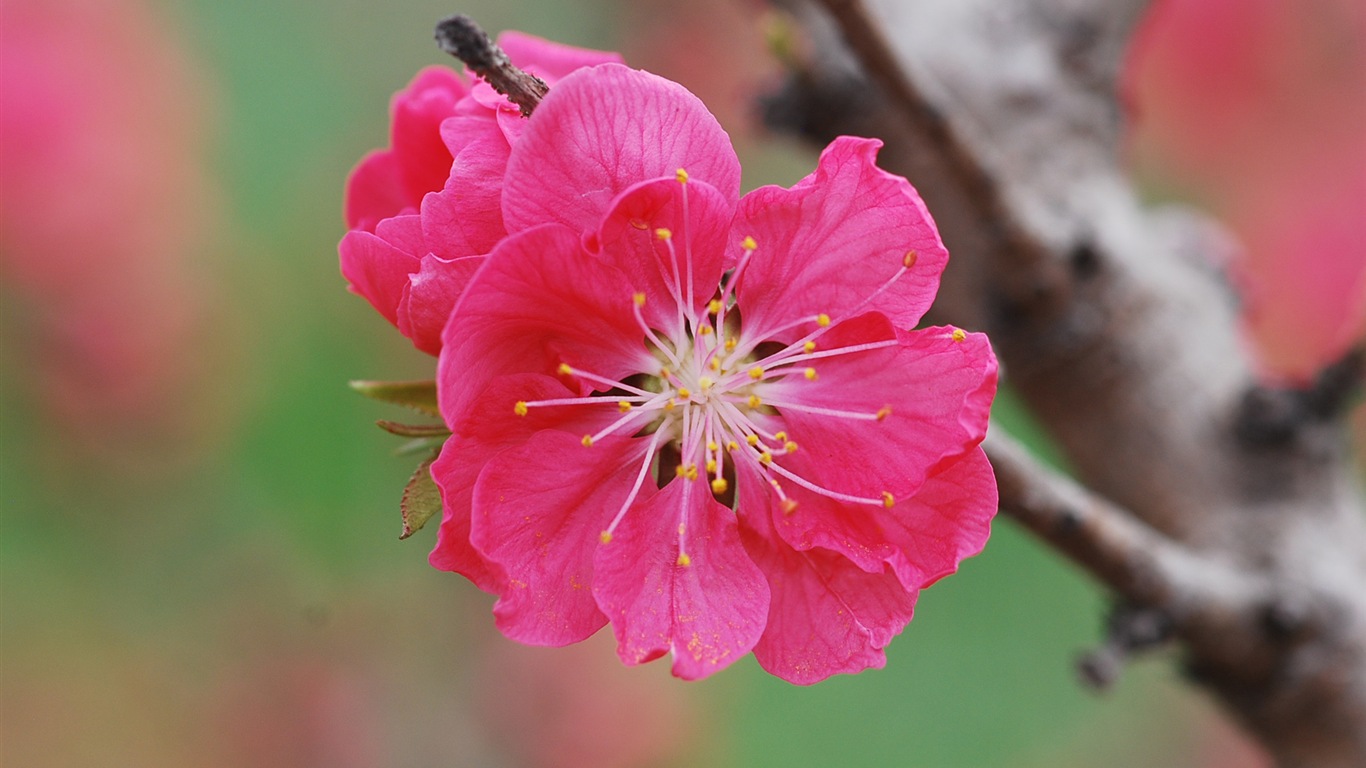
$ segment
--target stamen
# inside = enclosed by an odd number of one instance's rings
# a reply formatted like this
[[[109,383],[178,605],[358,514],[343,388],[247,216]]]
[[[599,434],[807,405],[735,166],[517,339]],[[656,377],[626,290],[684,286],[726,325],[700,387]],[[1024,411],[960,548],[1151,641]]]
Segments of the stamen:
[[[686,567],[690,566],[691,562],[690,556],[686,553],[681,552],[678,556],[677,561],[677,565],[681,567]]]
[[[520,417],[525,417],[528,412],[528,403],[525,401],[518,401],[514,407],[515,414]]]
[[[676,178],[679,184],[685,184],[689,181],[689,176],[686,170],[680,167],[676,171]]]
[[[963,342],[966,338],[966,332],[961,329],[955,329],[951,335],[952,340],[959,343]]]
[[[785,401],[770,400],[767,404],[780,410],[795,410],[834,417],[858,420],[875,420],[880,421],[885,418],[881,411],[874,413],[841,410]]]
[[[716,478],[711,481],[711,488],[714,494],[719,495],[725,494],[728,489],[728,481],[724,478]]]
[[[600,535],[600,541],[604,544],[610,543],[614,531],[637,496],[654,459],[660,440],[672,424],[671,420],[666,419],[652,436],[649,444],[645,450],[642,463],[630,492],[607,528]]]
[[[817,371],[811,367],[807,367],[804,371],[804,376],[807,380],[811,381],[815,381],[818,377]]]
[[[584,380],[600,384],[607,389],[618,388],[648,398],[654,398],[657,394],[619,381],[600,376],[572,367],[566,363],[561,363],[557,370],[562,375],[572,375]]]

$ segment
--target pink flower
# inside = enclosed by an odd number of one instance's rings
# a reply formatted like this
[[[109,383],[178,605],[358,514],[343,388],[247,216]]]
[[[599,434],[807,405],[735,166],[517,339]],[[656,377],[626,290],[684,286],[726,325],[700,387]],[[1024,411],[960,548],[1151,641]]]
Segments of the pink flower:
[[[525,124],[519,110],[480,79],[467,86],[451,69],[430,66],[394,97],[391,148],[372,152],[357,165],[346,185],[345,216],[350,230],[340,243],[341,268],[353,291],[363,296],[420,349],[435,355],[440,349],[440,332],[461,290],[483,256],[507,233],[500,208],[502,184],[511,144],[515,143]],[[621,60],[616,54],[573,48],[510,31],[499,37],[499,43],[517,64],[552,84],[578,67]]]
[[[447,506],[432,564],[462,573],[498,597],[495,620],[506,636],[533,645],[563,645],[585,639],[610,621],[622,660],[633,665],[672,653],[675,676],[704,678],[752,651],[765,670],[799,684],[885,664],[884,648],[910,619],[918,592],[984,546],[996,502],[994,479],[980,447],[996,382],[996,363],[984,336],[945,327],[911,331],[934,297],[947,254],[921,201],[908,182],[875,168],[876,141],[841,137],[826,150],[815,173],[792,188],[762,187],[737,202],[738,164],[727,138],[701,104],[673,83],[619,66],[603,65],[572,74],[549,92],[512,152],[502,206],[507,219],[529,225],[498,245],[473,277],[446,327],[438,374],[442,410],[452,434],[433,470]]]

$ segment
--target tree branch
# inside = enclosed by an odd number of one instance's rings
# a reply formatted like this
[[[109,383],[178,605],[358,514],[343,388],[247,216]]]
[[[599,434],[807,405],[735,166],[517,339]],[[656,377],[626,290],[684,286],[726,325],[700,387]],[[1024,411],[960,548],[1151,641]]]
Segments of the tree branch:
[[[435,39],[443,51],[459,59],[474,73],[485,80],[498,92],[520,107],[523,116],[529,117],[548,92],[548,86],[543,80],[516,67],[504,51],[494,43],[474,20],[464,14],[455,14],[440,21],[435,27]]]
[[[989,447],[1001,481],[1003,508],[1117,592],[1136,611],[1155,609],[1168,619],[1193,677],[1205,685],[1286,765],[1351,766],[1366,764],[1366,540],[1366,521],[1340,418],[1366,358],[1350,358],[1307,391],[1277,390],[1258,381],[1243,349],[1235,305],[1210,256],[1226,240],[1213,224],[1185,211],[1144,209],[1117,159],[1122,119],[1113,91],[1126,43],[1144,3],[1091,0],[915,0],[787,0],[783,3],[808,33],[815,53],[797,63],[787,89],[769,102],[767,113],[823,142],[842,132],[881,136],[887,144],[878,162],[918,185],[953,255],[932,320],[988,330],[1010,382],[1068,455],[1081,483],[1062,480],[995,438]]]

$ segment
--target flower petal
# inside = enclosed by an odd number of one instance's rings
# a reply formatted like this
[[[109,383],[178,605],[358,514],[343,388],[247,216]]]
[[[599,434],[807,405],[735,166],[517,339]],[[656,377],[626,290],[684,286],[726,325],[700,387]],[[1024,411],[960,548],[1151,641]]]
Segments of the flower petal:
[[[747,655],[762,633],[769,603],[769,590],[762,574],[742,549],[733,512],[716,502],[704,481],[674,480],[650,499],[632,506],[609,543],[598,546],[595,560],[594,593],[602,610],[611,618],[620,656],[626,664],[639,664],[672,652],[674,675],[686,679],[701,679]],[[691,563],[679,564],[681,538]]]
[[[524,445],[501,452],[487,463],[475,484],[471,518],[471,542],[488,560],[502,567],[508,577],[494,611],[499,629],[510,638],[534,645],[564,645],[585,639],[607,622],[594,599],[594,553],[599,537],[628,496],[645,456],[646,441],[609,436],[586,448],[576,435],[549,429],[532,436]]]
[[[772,528],[771,515],[779,514],[766,482],[746,465],[740,476],[740,535],[747,552],[769,580],[772,596],[766,627],[753,652],[764,670],[795,684],[808,685],[840,673],[852,673],[885,666],[884,648],[912,618],[918,591],[905,589],[892,573],[863,571],[838,554],[824,550],[797,551],[786,544]]]
[[[423,231],[434,253],[445,258],[487,254],[505,234],[501,210],[501,193],[510,149],[508,143],[494,121],[484,116],[458,116],[447,119],[441,126],[442,135],[455,154],[448,176],[440,190],[423,197],[421,210]]]
[[[392,100],[391,149],[370,153],[348,179],[344,214],[349,228],[371,231],[380,220],[396,215],[406,209],[416,209],[425,193],[441,189],[449,172],[451,155],[441,140],[439,128],[443,120],[454,113],[456,104],[468,90],[455,72],[447,68],[434,66],[422,70],[406,88],[396,94]]]
[[[535,36],[511,30],[498,34],[497,42],[516,65],[553,82],[580,68],[606,63],[624,63],[619,53],[574,47],[553,42]]]
[[[445,328],[437,378],[443,415],[454,430],[465,414],[471,398],[495,376],[524,372],[554,375],[561,361],[613,380],[654,366],[633,313],[631,284],[620,272],[583,252],[577,233],[553,223],[507,237],[488,257],[471,280]]]
[[[390,322],[397,325],[397,310],[409,281],[409,275],[420,267],[417,257],[394,246],[372,233],[362,230],[352,230],[345,235],[339,245],[341,272],[348,282],[351,291],[365,298]]]
[[[547,222],[560,222],[580,232],[593,230],[618,194],[637,182],[672,175],[682,167],[694,178],[715,186],[731,203],[738,199],[740,166],[725,132],[698,99],[681,86],[647,73],[611,63],[575,71],[556,84],[537,108],[512,152],[503,199],[503,216],[510,232]]]
[[[448,260],[429,254],[422,258],[417,272],[409,276],[409,288],[404,293],[397,312],[397,324],[401,332],[412,340],[416,348],[433,355],[438,355],[441,348],[441,333],[460,295],[483,260],[483,256],[470,256]]]
[[[990,522],[999,504],[993,471],[980,446],[927,479],[913,497],[899,500],[889,509],[863,507],[856,508],[798,488],[784,489],[798,505],[792,512],[775,514],[774,525],[783,539],[799,551],[820,548],[837,552],[866,572],[881,574],[888,565],[907,589],[921,589],[956,571],[961,561],[981,551],[990,533]]]
[[[685,305],[688,293],[692,294],[691,310],[698,315],[717,290],[723,270],[723,256],[733,210],[719,191],[704,182],[681,183],[674,177],[637,183],[617,198],[598,231],[586,239],[587,248],[598,251],[599,258],[624,272],[636,290],[647,295],[642,312],[651,328],[668,329],[677,326],[679,302],[670,286],[678,286]]]
[[[997,377],[996,361],[985,335],[966,333],[937,328],[895,333],[883,316],[871,313],[838,325],[819,338],[818,353],[878,340],[897,339],[895,346],[811,360],[815,380],[793,375],[766,386],[764,399],[778,409],[790,439],[801,447],[797,453],[778,457],[779,463],[828,489],[876,499],[885,491],[903,499],[913,494],[926,477],[979,444],[984,437]],[[822,408],[871,415],[888,408],[882,420],[845,418],[801,409]]]
[[[802,317],[826,313],[837,321],[871,309],[887,314],[898,328],[914,327],[933,300],[948,256],[932,219],[915,189],[904,178],[881,171],[874,163],[881,141],[841,136],[823,152],[817,170],[790,189],[769,186],[754,190],[741,201],[735,227],[737,236],[752,236],[758,245],[736,291],[749,331],[763,336]],[[869,303],[863,302],[896,275],[911,251],[916,253],[910,269]]]
[[[496,378],[478,394],[471,415],[447,441],[430,471],[442,493],[443,515],[436,545],[428,559],[435,568],[462,573],[484,591],[499,593],[505,580],[501,567],[488,561],[470,542],[470,519],[474,485],[481,471],[491,458],[505,450],[523,445],[535,434],[545,429],[555,429],[578,435],[595,432],[615,419],[618,415],[610,400],[603,401],[606,408],[579,406],[548,406],[531,409],[523,416],[516,416],[515,405],[518,401],[536,401],[575,396],[564,384],[548,376],[523,374]]]

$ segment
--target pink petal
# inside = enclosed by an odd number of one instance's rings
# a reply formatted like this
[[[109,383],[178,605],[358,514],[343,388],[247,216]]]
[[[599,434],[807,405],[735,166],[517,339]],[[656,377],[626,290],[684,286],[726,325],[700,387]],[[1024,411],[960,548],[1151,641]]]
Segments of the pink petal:
[[[419,268],[418,258],[393,246],[376,235],[362,230],[352,230],[344,236],[339,246],[341,270],[352,291],[364,297],[389,321],[397,325],[397,310],[409,281],[409,274]]]
[[[421,208],[423,231],[435,254],[447,258],[487,254],[505,234],[501,210],[501,193],[510,149],[496,123],[484,117],[458,116],[445,120],[441,129],[442,135],[455,154],[449,175],[440,191],[426,195]]]
[[[529,70],[551,82],[566,76],[576,69],[606,63],[624,63],[619,53],[574,47],[556,43],[525,33],[509,30],[498,35],[497,42],[517,66]]]
[[[876,310],[887,314],[898,328],[912,328],[932,303],[948,256],[931,218],[916,190],[903,178],[884,172],[873,164],[881,141],[841,136],[824,151],[815,172],[790,189],[763,186],[742,199],[735,227],[736,236],[753,236],[758,246],[738,286],[738,300],[744,311],[746,330],[761,335],[799,318],[824,313],[839,321],[857,312]],[[912,268],[869,304],[859,306],[897,273],[910,251],[917,253]]]
[[[705,481],[675,480],[648,500],[634,504],[608,543],[597,547],[593,591],[602,610],[611,619],[621,659],[632,666],[672,653],[674,675],[686,679],[702,679],[748,654],[762,633],[769,602],[769,591],[762,574],[742,549],[734,514],[714,500]],[[680,526],[687,526],[683,538],[691,564],[679,565]]]
[[[607,622],[594,599],[594,552],[601,534],[626,499],[637,475],[647,443],[633,438],[606,437],[587,448],[580,443],[580,436],[553,430],[539,432],[523,445],[500,453],[486,464],[475,485],[471,519],[471,541],[477,549],[506,572],[507,582],[494,609],[499,629],[512,639],[535,645],[563,645],[584,640]]]
[[[399,305],[397,314],[399,330],[413,341],[416,348],[433,355],[438,355],[441,348],[441,333],[462,291],[484,260],[483,256],[470,256],[448,260],[429,254],[422,258],[418,272],[409,276],[410,284]]]
[[[675,83],[613,63],[574,71],[554,86],[530,119],[509,160],[507,183],[503,199],[504,220],[511,232],[545,222],[562,222],[577,231],[593,230],[618,194],[637,182],[673,175],[678,168],[685,168],[692,177],[716,187],[729,202],[738,199],[740,166],[725,132],[697,98]]]
[[[474,485],[482,469],[492,457],[505,450],[523,445],[541,430],[556,429],[575,435],[595,433],[618,416],[609,399],[605,408],[574,406],[550,406],[533,408],[523,417],[517,416],[513,408],[517,402],[561,398],[575,395],[560,382],[547,376],[524,374],[495,379],[479,393],[468,418],[456,427],[431,470],[443,497],[443,517],[436,546],[428,559],[435,568],[462,573],[484,591],[500,593],[505,578],[499,566],[486,560],[470,543],[470,519]]]
[[[494,376],[524,372],[554,375],[562,361],[612,380],[655,367],[633,312],[633,287],[620,271],[585,254],[576,233],[553,223],[513,235],[502,242],[489,256],[468,285],[445,330],[438,374],[442,413],[452,425],[462,418],[471,398]]]
[[[996,389],[997,365],[988,342],[982,334],[964,333],[962,341],[955,341],[949,328],[894,333],[885,317],[872,313],[833,327],[818,342],[818,351],[892,338],[901,342],[896,346],[811,361],[817,380],[796,376],[772,383],[765,398],[778,409],[789,438],[800,446],[797,453],[778,457],[778,463],[831,490],[878,499],[885,490],[898,498],[908,498],[931,473],[977,446],[985,435],[991,402]],[[801,405],[871,414],[890,407],[890,414],[880,420],[859,420],[798,410]],[[798,407],[783,408],[783,401]]]
[[[468,91],[455,72],[443,67],[430,67],[421,71],[406,88],[396,94],[392,100],[391,149],[370,153],[357,167],[348,180],[345,207],[346,220],[349,228],[371,231],[380,220],[418,207],[425,193],[441,189],[449,171],[451,155],[440,138],[440,125],[444,119],[454,114],[456,103]]]
[[[441,189],[449,172],[452,155],[441,138],[440,128],[443,121],[455,113],[455,105],[467,92],[467,88],[455,72],[445,67],[434,66],[423,69],[406,89],[395,96],[393,104],[393,120],[391,130],[391,144],[399,162],[412,205],[416,205],[427,192]]]
[[[746,550],[768,579],[772,595],[766,627],[754,650],[757,661],[768,672],[795,684],[808,685],[840,673],[853,673],[886,665],[884,649],[912,618],[918,591],[905,589],[892,573],[863,571],[839,555],[825,550],[794,551],[772,529],[775,501],[765,481],[750,469],[740,470],[740,534]]]
[[[993,472],[980,446],[927,479],[913,497],[897,500],[892,508],[859,508],[823,497],[800,488],[785,488],[785,492],[798,504],[792,513],[777,512],[773,522],[784,541],[801,551],[820,548],[837,552],[862,570],[880,575],[888,565],[907,589],[921,589],[956,571],[961,561],[981,551],[989,536],[990,522],[999,504]]]
[[[366,155],[351,173],[346,182],[344,213],[348,229],[358,229],[372,232],[381,219],[398,214],[406,208],[414,208],[416,204],[410,197],[398,163],[391,150],[377,150]]]
[[[705,182],[679,183],[673,176],[636,184],[618,197],[599,230],[587,239],[588,248],[599,251],[600,258],[623,272],[636,290],[645,294],[647,299],[642,311],[652,329],[670,329],[678,324],[678,303],[668,286],[678,283],[673,276],[677,274],[685,286],[691,282],[692,308],[698,314],[715,293],[723,271],[723,256],[733,210],[721,194]],[[659,229],[670,230],[667,242],[659,236]]]

